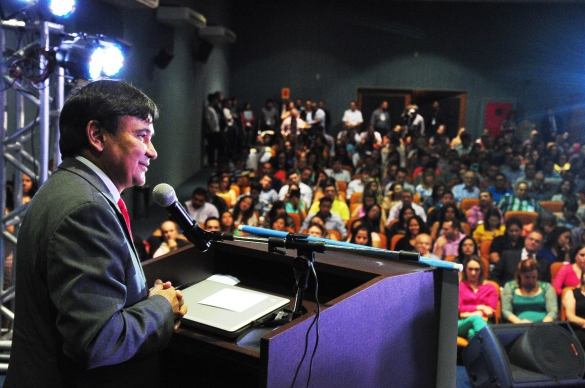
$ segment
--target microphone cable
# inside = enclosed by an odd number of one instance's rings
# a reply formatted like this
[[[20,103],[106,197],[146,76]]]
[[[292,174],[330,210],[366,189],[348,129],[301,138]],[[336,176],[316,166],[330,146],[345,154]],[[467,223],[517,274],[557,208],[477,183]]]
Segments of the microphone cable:
[[[294,378],[291,384],[291,388],[293,388],[298,377],[299,372],[307,354],[309,345],[309,337],[312,329],[315,325],[315,342],[311,356],[309,365],[309,369],[306,387],[309,387],[311,378],[314,358],[318,347],[319,339],[319,328],[320,308],[320,304],[318,296],[318,280],[316,272],[313,264],[311,264],[311,272],[315,281],[315,298],[317,306],[316,314],[307,331],[305,337],[305,345],[303,354],[301,359],[298,365],[295,373]]]

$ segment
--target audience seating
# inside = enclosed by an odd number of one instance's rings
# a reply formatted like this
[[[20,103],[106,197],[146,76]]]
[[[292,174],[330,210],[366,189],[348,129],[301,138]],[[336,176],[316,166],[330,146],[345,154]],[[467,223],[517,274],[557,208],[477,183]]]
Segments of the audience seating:
[[[350,215],[353,214],[355,210],[359,208],[362,204],[363,203],[353,203],[355,204],[351,204],[349,208],[350,211]]]
[[[553,262],[550,267],[551,279],[551,283],[553,282],[559,270],[565,265],[567,265],[563,262]]]
[[[293,213],[288,213],[289,216],[293,219],[295,227],[295,233],[299,233],[300,232],[301,222],[301,217],[299,214]]]
[[[359,203],[361,202],[363,193],[360,192],[360,193],[355,192],[354,194],[353,192],[350,198],[349,204],[351,205],[352,204]]]
[[[403,237],[404,237],[404,234],[396,234],[393,236],[392,237],[390,245],[390,250],[395,250],[395,247],[398,241]]]
[[[467,215],[467,213],[472,206],[479,205],[479,199],[477,198],[466,198],[462,200],[460,205],[460,209]]]
[[[352,217],[347,221],[346,226],[346,228],[348,232],[350,235],[353,228],[353,224],[357,219],[358,221],[359,217]]]
[[[444,260],[450,262],[454,262],[457,257],[457,255],[449,255],[451,256],[446,256]]]
[[[553,201],[541,201],[540,204],[544,209],[550,212],[554,213],[558,213],[562,212],[562,210],[563,202]]]
[[[498,302],[496,310],[494,312],[494,322],[497,324],[501,323],[501,289],[499,285],[496,281],[490,280],[486,280],[486,283],[490,284],[496,289],[498,296]]]
[[[565,321],[567,320],[566,312],[564,307],[562,303],[563,300],[565,295],[567,292],[571,292],[575,287],[569,286],[571,287],[564,287],[561,294],[560,305],[559,303],[560,315],[559,313],[560,320]]]
[[[480,254],[481,258],[487,260],[489,265],[489,252],[489,251],[493,240],[487,240],[482,242],[480,246]],[[486,269],[486,271],[489,270],[489,266]]]
[[[342,169],[347,171],[349,172],[352,177],[353,175],[353,168],[350,166],[346,165],[342,165]]]
[[[504,217],[505,221],[512,217],[516,217],[520,219],[524,225],[528,224],[533,223],[537,216],[538,216],[538,212],[536,212],[514,211],[509,211],[505,213]]]
[[[463,222],[461,223],[460,224],[461,228],[461,232],[462,232],[467,236],[471,236],[471,231],[469,223]]]
[[[233,190],[235,192],[236,196],[236,198],[239,198],[240,194],[240,187],[237,185],[233,184],[231,185],[230,186],[230,190]]]
[[[327,230],[327,232],[331,240],[340,241],[342,241],[342,237],[339,231],[331,229],[332,230]]]
[[[346,192],[347,190],[347,183],[343,181],[337,181],[336,184],[337,184],[337,188],[339,192]]]
[[[376,246],[376,248],[388,249],[387,238],[385,234],[383,233],[375,233],[378,235],[379,239],[379,246]]]

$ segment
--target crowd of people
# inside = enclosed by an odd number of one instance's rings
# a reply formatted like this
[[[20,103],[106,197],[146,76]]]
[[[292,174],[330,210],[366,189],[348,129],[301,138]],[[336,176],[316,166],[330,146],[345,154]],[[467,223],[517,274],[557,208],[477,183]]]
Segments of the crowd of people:
[[[323,102],[297,100],[283,103],[280,111],[271,99],[257,115],[248,102],[240,112],[236,101],[217,93],[209,95],[204,126],[207,136],[208,164],[217,167],[206,188],[198,187],[186,205],[194,219],[208,229],[211,221],[215,229],[240,235],[239,224],[307,234],[385,249],[415,251],[427,257],[460,262],[464,265],[460,291],[460,333],[469,338],[492,318],[500,302],[502,322],[550,321],[558,318],[560,295],[565,287],[585,288],[582,275],[585,264],[585,249],[579,250],[585,237],[585,142],[571,141],[554,112],[549,109],[540,123],[519,124],[512,113],[497,132],[485,130],[475,139],[470,131],[447,129],[437,101],[433,115],[422,118],[416,105],[409,105],[401,114],[402,121],[391,125],[387,102],[383,100],[369,118],[365,118],[353,100],[343,115],[343,128],[335,135],[330,129],[330,115]],[[581,296],[576,292],[562,296],[568,319],[581,329],[585,320]],[[563,264],[558,276],[555,263]],[[447,133],[457,133],[450,139]]]

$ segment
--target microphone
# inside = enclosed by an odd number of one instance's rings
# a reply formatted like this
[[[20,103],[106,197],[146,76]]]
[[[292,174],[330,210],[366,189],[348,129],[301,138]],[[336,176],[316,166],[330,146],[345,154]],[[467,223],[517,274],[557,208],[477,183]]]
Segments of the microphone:
[[[154,187],[153,192],[153,196],[154,202],[166,209],[170,216],[179,226],[183,231],[183,233],[188,240],[196,246],[199,250],[203,252],[207,251],[211,244],[210,241],[214,239],[213,234],[200,227],[198,223],[193,220],[189,214],[178,201],[174,190],[169,184],[161,183]]]

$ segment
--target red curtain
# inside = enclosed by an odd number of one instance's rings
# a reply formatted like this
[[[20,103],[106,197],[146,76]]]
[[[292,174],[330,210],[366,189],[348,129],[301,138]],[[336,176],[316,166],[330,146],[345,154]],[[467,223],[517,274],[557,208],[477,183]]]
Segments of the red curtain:
[[[511,110],[513,110],[513,104],[509,102],[487,102],[486,105],[485,123],[484,128],[488,129],[490,133],[493,137],[498,137],[501,133],[501,125],[505,120]]]

